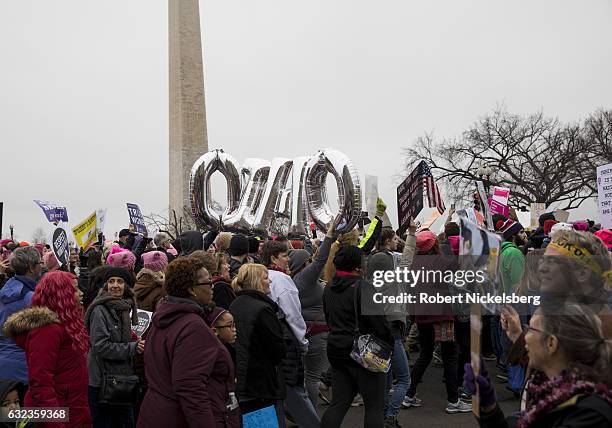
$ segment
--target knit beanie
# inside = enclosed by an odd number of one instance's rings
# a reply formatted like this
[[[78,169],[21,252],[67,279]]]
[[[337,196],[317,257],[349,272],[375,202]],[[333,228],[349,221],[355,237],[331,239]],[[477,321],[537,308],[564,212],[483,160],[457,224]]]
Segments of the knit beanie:
[[[460,236],[450,236],[448,238],[450,245],[451,249],[451,253],[454,255],[459,255]]]
[[[333,262],[336,269],[338,271],[352,272],[356,269],[361,268],[362,262],[362,257],[363,253],[361,249],[356,246],[352,245],[346,245],[340,247],[334,258]]]
[[[249,245],[248,238],[241,234],[237,234],[232,236],[229,247],[228,251],[231,256],[242,256],[247,254],[249,250]]]
[[[512,240],[513,236],[519,233],[519,232],[525,228],[518,222],[511,219],[509,219],[502,223],[498,222],[496,229],[502,234],[504,239],[508,241]]]
[[[556,232],[560,230],[573,230],[573,228],[572,224],[561,222],[557,222],[557,223],[553,225],[550,231],[550,236],[551,236]]]
[[[132,252],[128,250],[124,250],[119,252],[112,253],[113,249],[107,259],[107,264],[116,267],[120,267],[129,269],[133,270],[136,262],[136,258]]]
[[[306,262],[311,256],[309,252],[305,250],[301,249],[293,249],[289,254],[289,261],[288,265],[289,269],[292,273],[297,272]]]
[[[508,219],[507,217],[500,214],[493,214],[492,217],[493,222],[495,231],[498,231],[497,225],[498,225],[501,219],[502,223],[502,224]]]
[[[416,234],[416,246],[418,254],[425,254],[429,252],[433,248],[435,244],[437,239],[436,235],[432,232],[428,230],[424,230]]]
[[[115,277],[122,278],[125,282],[130,288],[134,286],[135,280],[133,274],[125,268],[119,267],[108,267],[103,271],[101,273],[101,279],[103,284],[106,284],[110,278]]]
[[[608,229],[602,229],[596,232],[595,231],[595,236],[597,236],[604,244],[608,249],[610,251],[612,251],[612,231]]]
[[[573,227],[575,230],[582,231],[588,231],[589,229],[589,223],[585,221],[576,221],[575,223],[574,221]]]
[[[164,271],[168,263],[168,259],[165,253],[158,251],[150,251],[142,254],[141,258],[143,262],[143,267],[152,271],[157,272]]]
[[[59,262],[52,251],[49,251],[43,255],[43,261],[44,265],[49,272],[54,271],[59,269],[60,268],[60,264]]]
[[[551,230],[554,225],[558,223],[556,220],[545,220],[544,223],[543,228],[545,236],[546,235],[550,235]]]

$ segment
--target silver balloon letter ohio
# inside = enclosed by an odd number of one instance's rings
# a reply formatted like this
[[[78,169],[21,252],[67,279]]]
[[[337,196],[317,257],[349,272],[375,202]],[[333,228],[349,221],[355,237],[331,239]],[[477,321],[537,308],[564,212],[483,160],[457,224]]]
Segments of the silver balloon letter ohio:
[[[216,149],[205,154],[196,161],[191,172],[190,187],[192,212],[199,227],[204,229],[217,228],[247,232],[254,231],[270,234],[291,232],[301,234],[308,234],[308,223],[313,220],[321,231],[326,232],[327,224],[340,214],[342,221],[338,231],[351,230],[357,222],[361,208],[361,189],[358,173],[345,155],[332,149],[326,149],[311,157],[299,157],[295,159],[275,158],[271,162],[253,158],[246,159],[243,167],[221,149]],[[211,207],[212,198],[210,181],[212,174],[217,171],[225,176],[227,183],[227,207],[223,213],[217,213]],[[333,213],[329,205],[326,184],[326,177],[330,172],[337,181],[340,213]]]
[[[327,224],[334,220],[337,215],[341,215],[342,219],[337,230],[341,232],[350,230],[357,224],[361,208],[361,188],[358,173],[347,156],[340,152],[332,149],[326,149],[321,151],[309,161],[306,182],[306,191],[309,213],[312,219],[320,230],[327,231]],[[330,208],[327,195],[326,180],[328,172],[332,174],[336,180],[338,192],[339,212],[335,214]]]
[[[239,208],[240,197],[241,193],[240,170],[239,165],[236,160],[221,149],[215,149],[201,156],[195,163],[192,168],[190,178],[190,189],[192,213],[199,227],[205,229],[216,229],[221,228],[222,217],[231,217]],[[227,207],[222,214],[215,212],[211,207],[211,175],[218,170],[225,177],[227,184]]]
[[[270,162],[261,159],[249,158],[245,160],[242,170],[242,195],[240,199],[238,210],[228,215],[223,217],[223,226],[229,229],[240,230],[248,230],[252,229],[255,219],[255,215],[263,197],[270,170]]]
[[[292,160],[284,158],[273,158],[265,190],[263,196],[256,213],[252,226],[253,230],[264,231],[269,231],[272,222],[279,210],[281,192],[285,191],[292,166]]]

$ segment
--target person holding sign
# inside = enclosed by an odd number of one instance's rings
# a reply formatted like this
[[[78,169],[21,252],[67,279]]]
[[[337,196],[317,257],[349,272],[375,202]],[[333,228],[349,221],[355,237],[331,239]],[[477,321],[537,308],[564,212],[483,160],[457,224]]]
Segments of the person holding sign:
[[[132,292],[133,275],[124,268],[111,267],[104,271],[104,287],[89,307],[85,315],[85,324],[88,329],[91,347],[88,356],[89,378],[89,401],[94,427],[107,428],[119,426],[132,427],[134,423],[132,405],[136,397],[137,377],[133,384],[133,389],[129,390],[118,399],[113,394],[112,379],[120,378],[132,385],[133,377],[132,359],[136,354],[144,352],[145,342],[132,335],[131,326],[138,324],[136,305]],[[124,395],[130,396],[127,400]]]

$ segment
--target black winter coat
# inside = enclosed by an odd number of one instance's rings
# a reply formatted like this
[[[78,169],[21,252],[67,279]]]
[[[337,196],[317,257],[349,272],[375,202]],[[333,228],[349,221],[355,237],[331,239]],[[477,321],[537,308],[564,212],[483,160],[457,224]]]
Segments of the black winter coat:
[[[362,287],[373,287],[358,276],[340,276],[336,275],[325,289],[323,296],[323,307],[325,318],[330,329],[328,337],[327,352],[328,358],[331,362],[335,361],[341,363],[353,362],[350,355],[353,345],[356,322],[354,300],[357,299],[357,312],[359,316],[359,335],[372,334],[392,346],[393,340],[389,324],[384,315],[361,315],[361,301]]]
[[[278,305],[263,293],[253,290],[245,290],[240,292],[230,306],[230,311],[234,317],[237,333],[237,339],[235,343],[236,355],[236,365],[237,393],[239,401],[246,401],[253,398],[272,400],[284,399],[286,394],[284,378],[281,369],[281,361],[286,355],[286,349],[281,322],[278,317],[279,311]]]

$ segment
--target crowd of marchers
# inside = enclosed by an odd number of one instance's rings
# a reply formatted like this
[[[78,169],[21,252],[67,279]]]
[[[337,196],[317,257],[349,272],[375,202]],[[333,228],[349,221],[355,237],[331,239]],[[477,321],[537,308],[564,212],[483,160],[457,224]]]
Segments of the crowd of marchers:
[[[405,315],[362,314],[362,298],[370,292],[372,272],[404,269],[457,270],[461,231],[451,212],[440,235],[428,229],[418,231],[413,221],[403,235],[381,224],[386,206],[379,198],[376,214],[366,227],[336,233],[336,223],[331,223],[322,239],[306,237],[263,237],[218,231],[187,231],[174,240],[159,232],[152,239],[124,228],[115,242],[101,240],[89,248],[72,252],[69,265],[61,266],[48,245],[6,240],[0,241],[0,396],[2,411],[22,408],[69,408],[69,423],[32,422],[29,426],[78,427],[241,427],[245,415],[270,409],[282,428],[289,421],[300,427],[338,428],[351,406],[363,406],[363,427],[398,428],[400,411],[418,419],[419,407],[431,405],[418,398],[417,389],[434,358],[444,367],[444,383],[439,385],[447,403],[440,413],[455,414],[472,412],[471,400],[478,392],[480,408],[474,425],[489,427],[612,427],[612,317],[610,293],[612,282],[612,232],[588,221],[559,223],[552,213],[543,214],[536,229],[527,231],[516,219],[494,216],[495,229],[502,239],[498,262],[501,292],[541,296],[540,306],[504,305],[498,314],[483,314],[480,364],[471,364],[469,313],[458,313],[450,304],[408,305]],[[389,372],[370,370],[354,358],[355,339],[368,334],[391,350]],[[494,381],[505,382],[517,397],[515,413],[505,416],[496,400]],[[144,332],[138,331],[138,310],[152,312],[151,323]],[[449,294],[454,284],[432,282],[425,285]],[[496,380],[487,374],[496,365]],[[0,426],[16,426],[16,422],[0,422]]]

